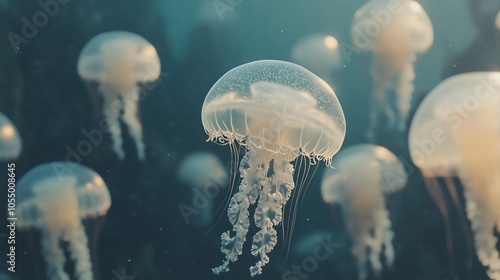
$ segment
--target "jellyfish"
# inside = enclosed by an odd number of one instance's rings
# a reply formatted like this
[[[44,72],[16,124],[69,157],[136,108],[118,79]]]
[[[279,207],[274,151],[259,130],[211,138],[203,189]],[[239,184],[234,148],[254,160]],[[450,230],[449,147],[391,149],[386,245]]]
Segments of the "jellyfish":
[[[500,29],[500,11],[499,11],[496,16],[495,21],[495,25],[497,29]]]
[[[0,112],[0,161],[10,160],[15,159],[20,155],[22,148],[22,142],[18,130],[7,116]]]
[[[413,65],[417,54],[425,52],[433,43],[433,29],[431,21],[422,7],[417,1],[409,0],[396,1],[392,0],[371,0],[357,11],[354,16],[351,34],[354,44],[360,50],[373,52],[374,56],[371,69],[374,88],[369,130],[368,135],[372,136],[378,124],[379,109],[383,108],[388,119],[389,128],[397,128],[402,132],[405,128],[406,121],[411,106],[412,96],[414,89],[413,83],[415,76]],[[397,111],[393,111],[393,106],[397,107]],[[395,92],[389,93],[390,89]]]
[[[40,165],[31,170],[17,183],[17,194],[18,202],[16,215],[18,230],[37,230],[41,232],[41,242],[42,254],[46,263],[46,272],[48,279],[67,280],[71,279],[86,280],[94,280],[87,237],[81,220],[105,216],[111,204],[109,192],[102,178],[94,171],[78,164],[70,164],[63,162],[54,162]],[[75,277],[70,277],[65,269],[65,255],[69,255],[74,266]]]
[[[333,85],[331,78],[333,71],[340,68],[343,62],[342,57],[337,40],[333,36],[327,35],[316,35],[318,34],[308,36],[300,40],[293,48],[291,52],[291,60],[296,63],[306,68],[320,76],[323,80],[327,81],[329,85]]]
[[[186,220],[189,222],[192,221],[195,226],[206,226],[211,223],[213,214],[213,198],[219,191],[218,189],[227,187],[228,181],[228,175],[222,163],[217,156],[209,152],[202,151],[198,152],[194,152],[184,157],[178,169],[178,177],[180,181],[190,186],[192,190],[193,194],[193,205],[200,209],[196,209],[200,212],[194,217]]]
[[[368,272],[369,263],[376,275],[381,273],[383,267],[380,255],[384,255],[387,266],[391,266],[395,257],[392,242],[394,234],[391,228],[391,221],[385,205],[385,195],[393,193],[403,188],[407,181],[407,175],[401,162],[396,156],[384,147],[368,144],[362,144],[348,147],[342,150],[336,157],[335,169],[328,168],[324,174],[321,186],[322,197],[325,203],[332,205],[338,204],[341,208],[346,226],[353,243],[351,251],[357,262],[358,275],[361,280],[366,279]]]
[[[244,154],[239,164],[241,180],[238,189],[229,201],[228,214],[233,233],[229,231],[223,233],[221,237],[221,251],[226,255],[222,265],[212,269],[215,274],[229,271],[229,262],[235,262],[242,251],[250,225],[249,206],[256,204],[253,220],[259,231],[253,237],[251,252],[258,260],[256,264],[250,268],[250,274],[254,276],[262,273],[262,269],[269,261],[268,253],[272,251],[277,242],[277,233],[275,227],[281,223],[283,216],[283,210],[295,186],[293,179],[294,167],[292,163],[297,157],[302,156],[314,165],[319,159],[330,165],[333,156],[340,148],[345,136],[345,118],[340,104],[335,94],[328,84],[306,69],[292,63],[272,60],[261,60],[239,66],[229,71],[216,82],[207,95],[202,108],[202,122],[210,141],[229,145],[233,154],[238,155],[239,147],[243,148]]]
[[[500,258],[496,246],[498,240],[494,233],[500,227],[500,178],[498,170],[500,166],[500,72],[474,72],[452,76],[442,82],[427,95],[417,110],[410,126],[409,139],[409,147],[412,159],[423,175],[427,189],[444,217],[449,251],[452,249],[450,222],[448,220],[448,211],[444,203],[444,194],[439,185],[444,183],[456,208],[461,214],[462,207],[455,183],[454,177],[458,178],[463,188],[466,214],[471,224],[475,250],[480,261],[486,268],[490,279],[500,280]],[[463,220],[464,232],[468,234],[466,221]],[[461,219],[466,220],[465,213]]]
[[[129,32],[119,31],[113,31],[100,34],[91,39],[83,48],[78,59],[78,72],[81,78],[88,82],[97,82],[103,99],[103,114],[108,124],[113,144],[113,149],[120,159],[124,159],[125,155],[122,145],[121,131],[119,119],[122,110],[121,118],[128,128],[131,137],[135,143],[139,160],[145,160],[145,146],[143,142],[142,127],[138,117],[138,101],[140,97],[139,83],[148,83],[156,81],[159,77],[161,68],[159,58],[155,48],[150,43],[140,36]]]

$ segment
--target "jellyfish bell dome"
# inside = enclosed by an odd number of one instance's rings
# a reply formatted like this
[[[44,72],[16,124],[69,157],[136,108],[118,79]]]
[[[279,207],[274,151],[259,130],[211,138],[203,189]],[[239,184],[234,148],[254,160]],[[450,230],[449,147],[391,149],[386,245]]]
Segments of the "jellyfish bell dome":
[[[16,158],[20,155],[22,148],[22,142],[18,130],[7,116],[0,112],[0,161],[5,160],[11,160]]]
[[[20,228],[28,228],[32,227],[43,228],[46,216],[43,214],[54,214],[52,213],[43,213],[43,209],[44,205],[58,205],[71,207],[76,212],[67,214],[75,214],[80,220],[90,217],[100,216],[105,215],[111,204],[110,195],[105,183],[97,173],[89,168],[78,164],[72,164],[65,174],[58,174],[57,169],[57,165],[68,165],[64,162],[53,162],[38,166],[31,170],[19,180],[16,190],[18,197],[18,223]],[[70,203],[65,202],[66,198]]]
[[[89,248],[88,249],[89,239],[86,234],[81,220],[96,218],[106,214],[111,204],[110,194],[102,178],[94,171],[81,165],[62,162],[54,162],[40,165],[31,170],[19,180],[16,189],[17,199],[18,199],[16,212],[18,229],[23,230],[33,230],[41,232],[41,242],[42,255],[45,259],[47,278],[52,279],[70,279],[65,269],[65,249],[68,250],[74,262],[74,271],[78,280],[94,279]],[[64,173],[60,172],[60,166],[67,166]],[[60,244],[66,244],[65,248]]]
[[[345,187],[344,181],[353,180],[352,176],[356,173],[364,174],[363,177],[371,174],[378,178],[373,178],[373,185],[368,186],[374,188],[379,187],[383,193],[391,193],[399,190],[405,186],[407,182],[407,177],[406,172],[402,163],[394,154],[384,147],[370,144],[361,144],[345,148],[335,156],[335,161],[334,168],[329,168],[324,172],[321,188],[322,197],[325,202],[331,204],[339,202],[343,196],[341,193]],[[355,187],[364,187],[361,183]]]
[[[251,148],[264,149],[272,153],[279,154],[303,155],[324,159],[329,163],[332,157],[341,147],[345,134],[345,121],[342,109],[335,94],[328,84],[312,73],[300,66],[289,62],[270,60],[262,60],[245,64],[229,71],[216,82],[207,95],[202,108],[202,122],[210,140],[225,143],[237,142],[241,145]]]
[[[485,108],[499,106],[500,90],[500,72],[474,72],[453,76],[443,81],[429,93],[418,107],[411,124],[409,134],[409,148],[412,159],[426,177],[453,176],[464,166],[464,160],[459,152],[458,141],[454,139],[456,132],[467,118],[478,110],[479,106]],[[492,120],[485,121],[484,125]]]
[[[412,49],[417,52],[424,52],[432,45],[434,36],[432,22],[423,8],[417,1],[409,0],[396,1],[390,0],[370,0],[355,13],[352,26],[351,36],[356,47],[363,50],[377,51],[381,49],[377,46],[383,38],[378,38],[390,33],[392,39],[402,39],[409,40]]]
[[[315,35],[310,35],[300,40],[294,47],[291,52],[291,57],[292,61],[314,72],[317,70],[319,74],[326,75],[331,71],[340,67],[343,61],[338,42],[333,36],[327,35],[313,34]]]
[[[94,81],[119,86],[123,84],[131,84],[153,82],[159,78],[161,67],[159,58],[155,48],[146,40],[142,37],[136,34],[124,31],[112,31],[100,34],[91,39],[84,47],[79,56],[77,69],[81,78],[87,81]]]
[[[181,162],[178,169],[178,177],[180,181],[189,185],[192,187],[201,188],[218,184],[226,184],[228,179],[228,175],[220,159],[212,153],[204,151],[189,153]]]

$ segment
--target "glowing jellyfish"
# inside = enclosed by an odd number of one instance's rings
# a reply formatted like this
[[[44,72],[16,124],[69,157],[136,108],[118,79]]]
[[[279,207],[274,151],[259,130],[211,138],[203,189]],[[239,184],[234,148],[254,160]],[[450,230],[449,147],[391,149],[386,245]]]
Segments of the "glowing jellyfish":
[[[374,87],[371,116],[370,134],[371,136],[378,123],[379,108],[383,108],[389,120],[389,127],[397,126],[399,130],[404,130],[406,121],[411,105],[412,94],[414,90],[413,82],[415,75],[413,66],[417,53],[424,53],[433,43],[433,30],[431,21],[422,7],[417,1],[409,0],[396,1],[392,0],[371,0],[357,11],[354,17],[351,34],[355,46],[361,50],[374,52],[374,58],[371,71]],[[395,104],[398,109],[398,113],[394,112],[392,108]],[[387,94],[392,88],[395,95]]]
[[[333,84],[331,81],[332,72],[342,66],[343,61],[338,42],[333,36],[325,35],[311,35],[304,38],[295,45],[291,53],[291,60],[296,63],[306,68],[320,76],[320,77],[331,85]]]
[[[335,169],[327,169],[323,177],[321,188],[323,200],[329,204],[340,204],[347,229],[353,241],[352,253],[357,261],[359,279],[366,279],[368,272],[368,263],[377,275],[382,271],[381,256],[383,252],[387,266],[391,266],[394,260],[394,249],[392,243],[393,235],[389,213],[385,206],[385,195],[399,190],[405,186],[407,181],[407,175],[402,164],[396,156],[384,147],[366,144],[353,146],[344,149],[336,156]]]
[[[74,265],[75,279],[84,280],[93,280],[91,259],[88,247],[88,240],[81,220],[105,216],[111,204],[109,192],[102,178],[94,171],[86,167],[76,164],[69,164],[62,162],[54,162],[40,165],[28,172],[19,182],[16,189],[18,201],[17,210],[17,225],[20,230],[39,230],[41,234],[41,248],[47,265],[46,270],[48,278],[65,280],[74,279],[65,272],[65,251],[61,245],[65,244]]]
[[[193,204],[197,209],[192,212],[182,212],[185,219],[188,223],[192,222],[196,226],[206,226],[211,223],[213,214],[213,198],[219,193],[219,189],[225,188],[228,183],[228,175],[222,163],[217,156],[209,152],[195,152],[186,156],[182,161],[178,169],[178,177],[180,181],[191,186],[193,194]],[[190,215],[197,215],[191,218]]]
[[[121,130],[119,122],[120,111],[123,110],[122,120],[128,126],[129,132],[136,146],[139,159],[143,160],[145,156],[145,148],[142,135],[142,127],[137,115],[138,103],[140,92],[138,84],[152,82],[158,79],[160,72],[160,63],[158,55],[155,49],[150,43],[140,36],[129,32],[119,31],[101,33],[90,40],[81,51],[78,62],[78,72],[81,78],[89,82],[97,82],[104,101],[103,113],[108,123],[114,150],[120,159],[124,159],[125,155],[122,145]]]
[[[22,148],[22,144],[20,136],[18,131],[14,125],[9,118],[0,112],[0,161],[11,160],[16,158],[20,155]]]
[[[494,233],[500,225],[500,174],[498,170],[500,164],[500,72],[477,72],[453,76],[439,84],[423,101],[417,110],[410,128],[409,145],[412,159],[421,171],[425,179],[428,191],[437,203],[445,219],[449,245],[451,246],[451,234],[446,207],[443,201],[443,195],[438,178],[445,182],[456,207],[462,207],[452,177],[457,176],[463,184],[467,215],[471,223],[477,255],[482,264],[487,267],[489,277],[496,280],[500,279],[500,258],[496,246],[498,240]]]
[[[264,60],[250,63],[234,68],[217,81],[208,94],[202,107],[202,119],[203,125],[211,141],[230,145],[232,151],[238,152],[237,143],[247,150],[240,163],[241,182],[237,192],[230,200],[228,211],[229,219],[233,226],[234,236],[228,231],[222,234],[221,250],[226,255],[222,265],[213,269],[214,274],[229,271],[229,263],[236,261],[242,250],[250,224],[248,206],[257,203],[254,217],[255,225],[260,229],[253,237],[251,253],[259,258],[255,266],[250,267],[251,275],[261,274],[263,266],[269,262],[268,254],[277,242],[277,233],[274,227],[282,223],[283,209],[295,185],[293,179],[294,166],[290,163],[301,155],[310,159],[313,163],[322,159],[329,166],[333,156],[341,147],[345,134],[345,121],[342,109],[335,94],[328,84],[307,70],[297,65],[282,61]]]

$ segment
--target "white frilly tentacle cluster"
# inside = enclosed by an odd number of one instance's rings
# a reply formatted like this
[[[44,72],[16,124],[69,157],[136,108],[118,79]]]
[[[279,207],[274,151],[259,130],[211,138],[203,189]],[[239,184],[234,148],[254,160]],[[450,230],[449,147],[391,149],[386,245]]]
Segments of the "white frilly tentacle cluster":
[[[255,225],[260,229],[253,238],[251,253],[259,258],[255,266],[250,267],[250,272],[252,276],[262,273],[262,267],[269,262],[268,253],[272,251],[277,242],[277,233],[274,227],[281,223],[283,207],[290,197],[294,187],[293,176],[293,166],[290,162],[291,158],[285,155],[275,155],[257,150],[251,150],[246,153],[240,164],[240,171],[242,180],[238,191],[231,199],[228,210],[228,217],[233,226],[234,236],[231,236],[229,230],[221,235],[221,250],[226,256],[221,266],[212,269],[215,274],[229,271],[229,263],[237,260],[238,256],[242,254],[242,250],[250,224],[249,219],[249,206],[257,202],[257,207],[254,214]]]

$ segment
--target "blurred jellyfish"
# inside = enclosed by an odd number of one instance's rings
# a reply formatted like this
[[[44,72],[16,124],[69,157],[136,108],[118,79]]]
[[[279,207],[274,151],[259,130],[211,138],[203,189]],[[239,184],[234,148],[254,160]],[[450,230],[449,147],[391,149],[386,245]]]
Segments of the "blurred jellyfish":
[[[155,82],[160,74],[160,63],[158,55],[155,49],[150,43],[140,36],[129,32],[119,31],[101,33],[90,40],[81,51],[78,62],[78,72],[81,78],[88,82],[97,82],[104,101],[103,112],[109,126],[114,150],[120,159],[124,159],[125,155],[122,145],[121,130],[119,122],[120,113],[123,109],[122,120],[128,126],[129,132],[136,145],[139,160],[143,160],[145,156],[145,148],[142,137],[142,127],[138,117],[138,101],[140,97],[139,83]]]
[[[195,152],[184,157],[178,169],[178,177],[181,182],[189,185],[192,189],[195,202],[200,213],[194,217],[186,220],[192,222],[196,226],[207,226],[211,223],[213,215],[213,196],[220,191],[216,190],[225,187],[228,183],[228,175],[222,163],[217,156],[209,152]]]
[[[421,171],[424,177],[427,189],[439,208],[445,219],[448,247],[451,252],[451,233],[447,210],[444,201],[444,195],[439,186],[441,180],[445,183],[456,207],[461,211],[461,203],[452,177],[457,176],[463,186],[467,215],[471,223],[477,256],[483,265],[487,267],[489,277],[496,280],[500,279],[500,258],[496,246],[498,240],[494,233],[500,225],[500,212],[498,208],[500,204],[500,142],[500,72],[477,72],[457,75],[447,79],[430,92],[418,108],[411,124],[409,136],[409,146],[412,159]]]
[[[499,11],[496,16],[495,21],[495,25],[497,29],[500,29],[500,11]]]
[[[392,0],[371,0],[355,13],[351,33],[354,44],[357,48],[375,53],[371,71],[374,87],[369,135],[372,136],[378,123],[379,108],[383,108],[389,120],[388,127],[397,127],[400,131],[404,130],[406,121],[411,105],[412,94],[414,90],[413,81],[415,77],[414,64],[417,53],[424,53],[433,43],[433,30],[431,21],[422,7],[417,1],[409,0],[396,1]],[[399,112],[394,112],[392,108],[395,104]],[[392,89],[395,95],[386,92]]]
[[[111,204],[109,192],[102,178],[94,171],[86,167],[76,164],[71,164],[69,168],[66,162],[54,162],[40,165],[31,170],[18,182],[17,189],[18,207],[16,212],[19,230],[39,230],[41,234],[41,240],[42,254],[46,262],[46,271],[48,279],[54,279],[67,280],[71,279],[88,280],[94,280],[92,269],[91,259],[88,247],[88,239],[81,221],[85,219],[95,218],[106,214]],[[74,266],[75,278],[69,276],[64,269],[66,253],[64,247],[68,252]]]
[[[7,116],[0,112],[0,161],[3,161],[15,159],[20,155],[22,148],[22,144],[19,132],[14,125]]]
[[[331,85],[333,85],[331,78],[333,70],[339,69],[342,65],[343,61],[338,42],[333,36],[325,35],[311,35],[304,38],[295,45],[291,53],[291,60],[315,73]]]
[[[283,216],[283,209],[295,186],[293,179],[294,167],[291,163],[299,156],[307,157],[313,163],[322,159],[329,166],[333,156],[341,147],[345,134],[345,121],[343,111],[333,90],[322,80],[307,70],[295,64],[281,61],[265,60],[250,63],[234,68],[217,81],[208,94],[202,107],[202,119],[203,125],[211,141],[229,145],[233,153],[237,156],[238,144],[245,148],[245,153],[240,163],[241,182],[237,191],[230,201],[228,211],[229,219],[233,226],[234,236],[228,231],[222,234],[221,250],[226,255],[222,265],[213,269],[214,274],[229,271],[229,263],[236,261],[242,250],[250,224],[248,206],[257,203],[254,217],[255,225],[260,229],[253,237],[251,253],[259,258],[258,263],[250,268],[251,275],[261,274],[263,266],[269,262],[268,254],[277,242],[277,233],[274,227],[281,223]]]
[[[340,204],[345,223],[353,242],[352,253],[357,261],[359,279],[367,279],[369,263],[376,275],[381,273],[382,268],[381,256],[383,252],[387,266],[391,266],[395,257],[392,243],[393,235],[389,213],[385,206],[385,195],[399,190],[406,185],[407,175],[402,164],[395,155],[385,148],[380,146],[366,144],[353,146],[343,149],[336,157],[335,169],[328,168],[324,174],[321,187],[322,198],[328,204]]]

